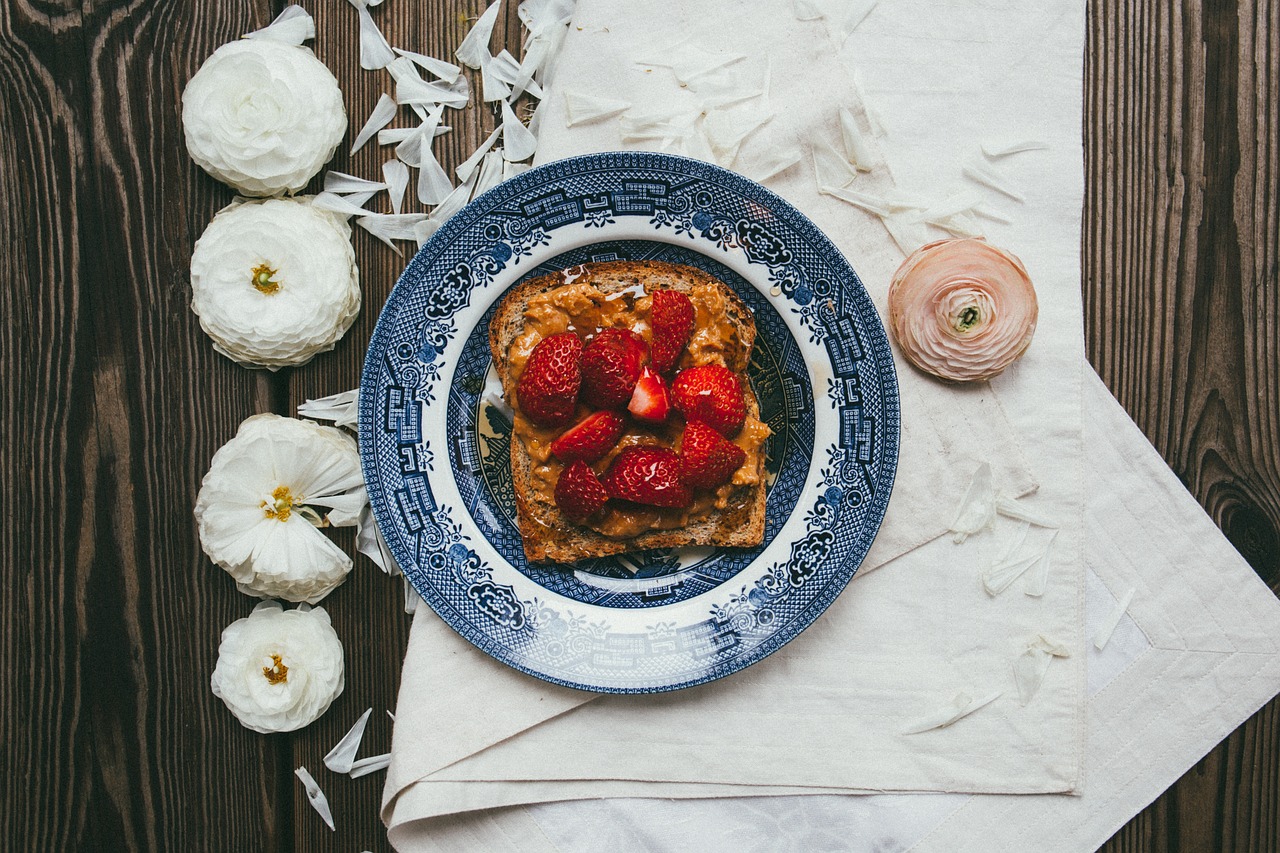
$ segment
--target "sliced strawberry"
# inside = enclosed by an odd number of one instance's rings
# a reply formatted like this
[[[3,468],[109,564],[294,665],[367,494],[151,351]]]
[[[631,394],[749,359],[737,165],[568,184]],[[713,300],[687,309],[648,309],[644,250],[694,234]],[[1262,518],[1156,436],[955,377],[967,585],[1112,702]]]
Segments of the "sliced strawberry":
[[[592,414],[565,432],[551,444],[551,453],[565,463],[576,461],[594,462],[606,455],[617,443],[624,431],[625,425],[623,417],[612,411],[601,411]]]
[[[582,353],[583,392],[592,405],[608,408],[625,406],[630,399],[632,391],[639,376],[646,353],[646,347],[643,338],[633,332],[623,329],[607,329],[599,332]]]
[[[689,421],[702,421],[727,438],[735,437],[745,423],[746,407],[741,381],[734,372],[720,365],[705,365],[684,370],[677,375],[672,385],[671,394],[674,405]]]
[[[638,420],[648,423],[661,423],[666,420],[670,411],[670,398],[666,384],[662,377],[650,367],[645,366],[634,386],[634,390],[627,410]]]
[[[686,507],[692,502],[692,492],[680,478],[680,461],[675,452],[663,447],[641,445],[626,448],[613,460],[603,478],[603,485],[611,497],[659,507]]]
[[[555,502],[563,514],[573,520],[582,520],[592,515],[603,507],[609,498],[609,494],[589,465],[580,460],[572,463],[562,471],[557,481],[554,491]]]
[[[535,346],[527,361],[524,371],[517,385],[518,408],[534,423],[543,426],[561,426],[573,418],[581,382],[581,357],[583,349],[580,340],[571,331],[545,337]]]
[[[651,296],[650,326],[652,330],[652,365],[659,373],[668,374],[675,368],[691,337],[695,322],[695,308],[685,293],[671,290],[657,290]]]
[[[730,482],[735,472],[745,463],[746,456],[745,452],[714,429],[699,421],[693,421],[688,423],[683,435],[679,452],[681,478],[687,485],[697,488],[713,489]]]

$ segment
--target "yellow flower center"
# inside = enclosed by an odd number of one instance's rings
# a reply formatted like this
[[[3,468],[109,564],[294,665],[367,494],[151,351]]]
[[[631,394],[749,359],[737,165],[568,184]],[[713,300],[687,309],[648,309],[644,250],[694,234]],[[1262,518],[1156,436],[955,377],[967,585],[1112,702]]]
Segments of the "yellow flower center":
[[[286,522],[295,507],[302,505],[304,497],[293,495],[287,486],[281,485],[273,491],[269,500],[263,500],[261,506],[264,510],[266,517],[273,518],[281,522]]]
[[[283,663],[282,656],[274,652],[270,656],[273,665],[269,667],[263,667],[263,674],[269,684],[276,685],[287,682],[288,678],[288,667]]]
[[[277,274],[277,270],[271,268],[267,263],[263,262],[251,270],[251,283],[254,288],[265,295],[272,295],[279,291],[280,283],[272,278]]]

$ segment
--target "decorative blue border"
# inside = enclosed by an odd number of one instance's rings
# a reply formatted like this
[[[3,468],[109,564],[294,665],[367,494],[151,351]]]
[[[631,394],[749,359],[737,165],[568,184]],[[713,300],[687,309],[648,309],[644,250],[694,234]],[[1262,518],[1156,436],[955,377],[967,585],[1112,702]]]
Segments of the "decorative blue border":
[[[622,693],[670,690],[719,678],[762,659],[801,632],[836,598],[863,560],[887,507],[897,460],[900,416],[897,385],[887,338],[862,284],[835,247],[807,218],[762,186],[711,164],[663,154],[624,152],[577,157],[533,169],[479,197],[448,222],[414,257],[385,305],[372,338],[361,383],[360,430],[362,462],[374,514],[394,556],[427,603],[462,636],[501,661],[545,680],[581,689]],[[661,607],[652,611],[655,622],[642,635],[611,632],[606,611],[562,612],[536,599],[521,601],[514,589],[494,581],[451,508],[436,502],[427,479],[437,460],[422,440],[422,411],[434,400],[444,351],[458,335],[452,317],[509,265],[518,265],[556,229],[571,224],[602,228],[621,216],[644,216],[652,228],[722,249],[741,250],[748,262],[767,268],[773,296],[784,296],[815,344],[827,350],[832,374],[826,396],[838,416],[837,441],[825,447],[828,463],[821,469],[823,490],[806,513],[806,532],[761,579],[713,608],[705,622],[682,626],[661,622]],[[674,662],[699,661],[696,669],[671,670]],[[587,673],[571,679],[556,674],[569,671]]]

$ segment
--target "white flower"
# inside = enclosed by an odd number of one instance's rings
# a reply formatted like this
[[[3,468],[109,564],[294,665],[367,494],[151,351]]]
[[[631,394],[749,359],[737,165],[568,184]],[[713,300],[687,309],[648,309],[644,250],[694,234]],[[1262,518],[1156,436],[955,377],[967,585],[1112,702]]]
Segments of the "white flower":
[[[278,602],[261,602],[248,617],[235,621],[223,631],[218,658],[211,680],[211,688],[245,727],[264,733],[293,731],[308,725],[325,712],[344,687],[344,651],[325,610],[304,605],[286,612]]]
[[[216,349],[241,364],[272,369],[303,364],[317,354],[331,349],[352,324],[361,306],[361,292],[349,226],[343,217],[314,207],[304,199],[273,199],[232,204],[216,215],[194,247],[191,265],[192,309],[199,316],[202,328],[214,339]]]
[[[352,567],[351,559],[316,527],[355,525],[368,501],[354,439],[335,428],[263,413],[244,420],[235,436],[216,452],[204,478],[194,511],[204,552],[233,577],[243,593],[315,604],[342,582]]]
[[[264,196],[299,191],[333,155],[347,128],[347,119],[336,77],[306,48],[267,39],[244,39],[221,46],[208,58],[187,85],[182,96],[182,117],[188,154],[210,174],[249,195]]]

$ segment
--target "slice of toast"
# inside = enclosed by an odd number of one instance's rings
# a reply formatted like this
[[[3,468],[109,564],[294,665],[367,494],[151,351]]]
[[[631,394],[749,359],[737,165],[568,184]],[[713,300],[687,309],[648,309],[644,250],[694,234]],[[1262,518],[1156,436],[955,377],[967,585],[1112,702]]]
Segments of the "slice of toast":
[[[516,411],[510,454],[519,525],[527,560],[565,562],[641,550],[687,546],[751,547],[763,541],[765,510],[764,440],[770,432],[759,420],[759,406],[745,375],[756,333],[752,312],[728,286],[699,269],[654,261],[619,261],[588,264],[529,280],[508,291],[494,315],[489,329],[490,349],[507,400]],[[747,404],[748,421],[736,442],[748,452],[748,460],[730,485],[696,498],[692,514],[626,505],[605,510],[606,522],[573,523],[555,505],[553,490],[561,465],[549,452],[549,445],[561,431],[538,428],[520,414],[516,388],[529,352],[541,337],[572,328],[581,336],[590,336],[596,329],[576,327],[573,322],[634,328],[648,339],[646,294],[658,289],[680,290],[691,297],[697,314],[694,334],[680,367],[717,362],[739,373]],[[682,431],[683,421],[673,409],[668,427],[650,428],[632,424],[622,442],[673,445]],[[578,420],[591,410],[587,401],[579,400]],[[651,522],[660,528],[637,532],[632,528]],[[612,454],[594,465],[599,474],[612,458]]]

